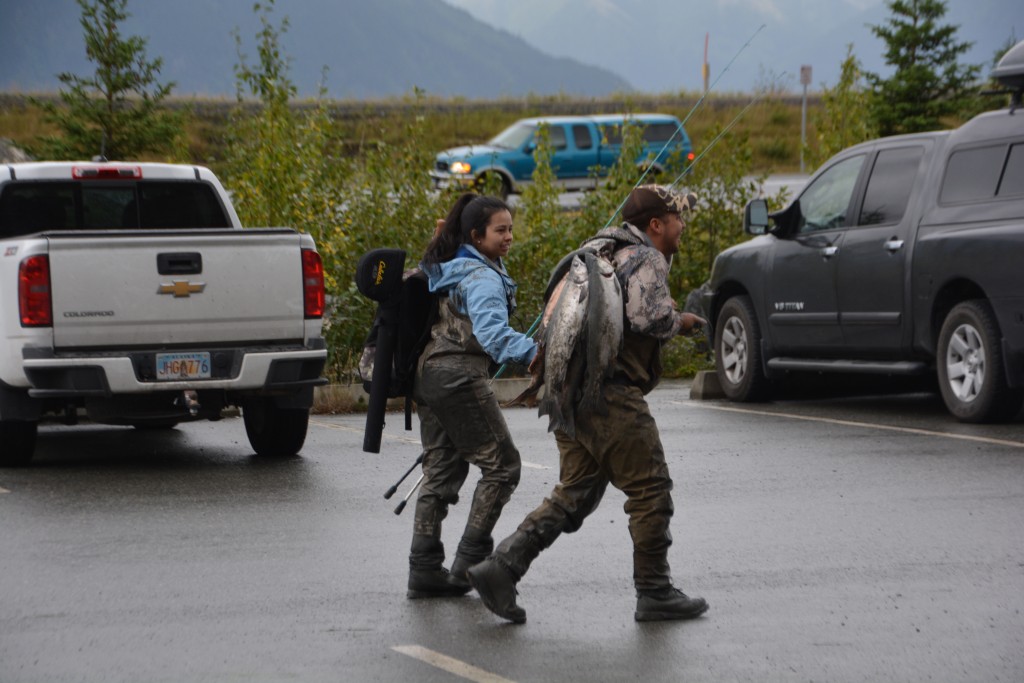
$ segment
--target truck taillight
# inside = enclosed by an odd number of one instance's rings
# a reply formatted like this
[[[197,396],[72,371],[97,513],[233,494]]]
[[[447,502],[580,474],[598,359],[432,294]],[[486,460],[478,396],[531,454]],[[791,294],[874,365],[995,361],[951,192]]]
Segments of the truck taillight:
[[[302,249],[302,267],[304,298],[304,308],[305,318],[320,318],[324,315],[325,303],[325,295],[324,274],[322,261],[318,253],[311,249]]]
[[[25,327],[43,327],[52,325],[52,303],[48,255],[38,255],[26,259],[19,265],[19,306],[21,325]]]
[[[116,180],[133,179],[142,179],[142,171],[141,167],[109,166],[74,166],[72,169],[72,177],[77,180],[106,179]]]

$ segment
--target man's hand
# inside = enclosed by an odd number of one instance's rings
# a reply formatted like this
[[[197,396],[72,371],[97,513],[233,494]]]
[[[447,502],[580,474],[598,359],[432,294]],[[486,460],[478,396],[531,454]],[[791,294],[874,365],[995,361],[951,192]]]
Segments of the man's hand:
[[[700,334],[708,325],[708,321],[701,317],[684,311],[683,316],[683,325],[680,332],[681,335],[690,337]]]

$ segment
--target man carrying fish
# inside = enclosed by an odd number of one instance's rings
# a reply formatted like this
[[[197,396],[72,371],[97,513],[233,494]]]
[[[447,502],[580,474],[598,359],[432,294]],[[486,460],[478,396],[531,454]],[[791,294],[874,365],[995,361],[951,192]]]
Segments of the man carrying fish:
[[[678,251],[685,218],[697,200],[694,194],[683,195],[665,186],[645,185],[633,189],[622,208],[623,225],[606,228],[583,244],[591,253],[574,257],[566,278],[550,299],[565,301],[544,313],[551,318],[541,342],[548,360],[570,356],[565,367],[547,367],[544,375],[567,378],[560,384],[547,383],[541,414],[551,415],[560,457],[560,480],[551,493],[487,559],[469,569],[468,578],[486,606],[498,616],[516,623],[526,622],[525,610],[516,604],[516,586],[540,552],[550,546],[561,533],[574,533],[599,503],[609,483],[627,494],[626,510],[633,544],[634,582],[638,597],[635,620],[646,621],[695,618],[709,609],[705,599],[689,596],[673,586],[667,555],[672,540],[668,525],[673,514],[672,485],[657,427],[644,397],[661,379],[661,345],[677,335],[695,333],[707,321],[679,310],[668,288],[668,274],[672,256]],[[618,304],[624,318],[617,354],[593,348],[594,340],[613,340],[615,333],[596,329],[593,321],[584,324],[575,353],[565,353],[568,336],[559,336],[558,327],[568,314],[567,306],[579,307],[584,303],[588,311]],[[596,276],[590,277],[591,287],[581,285],[578,260],[593,258],[595,250],[613,264],[617,288],[602,286]],[[608,315],[600,325],[615,328]],[[622,304],[615,303],[615,291],[620,292]],[[607,356],[606,366],[592,367]]]

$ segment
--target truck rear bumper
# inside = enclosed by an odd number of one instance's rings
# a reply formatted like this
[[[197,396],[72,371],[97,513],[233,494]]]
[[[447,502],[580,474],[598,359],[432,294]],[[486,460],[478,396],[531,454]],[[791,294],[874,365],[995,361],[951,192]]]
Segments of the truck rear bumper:
[[[321,375],[326,361],[326,349],[266,352],[236,349],[220,351],[225,368],[216,376],[206,379],[174,380],[161,381],[151,377],[146,360],[155,354],[142,352],[123,355],[28,357],[24,358],[24,371],[30,382],[29,395],[34,398],[108,396],[123,394],[147,394],[170,391],[201,390],[284,392],[328,383]]]

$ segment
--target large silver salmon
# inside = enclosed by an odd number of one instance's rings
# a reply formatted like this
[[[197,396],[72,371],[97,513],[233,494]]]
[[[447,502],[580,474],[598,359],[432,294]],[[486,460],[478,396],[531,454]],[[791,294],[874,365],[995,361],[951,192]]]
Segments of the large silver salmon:
[[[604,380],[612,374],[615,359],[622,347],[624,328],[624,314],[621,287],[612,264],[593,253],[586,253],[585,258],[589,275],[585,333],[586,349],[586,365],[579,408],[580,412],[595,412],[600,415],[608,415],[607,405],[602,391]]]
[[[578,387],[577,372],[570,373],[570,364],[584,325],[586,315],[589,284],[588,270],[583,258],[577,255],[573,259],[557,298],[551,297],[555,302],[543,334],[541,343],[544,350],[544,366],[543,383],[546,387],[538,409],[539,415],[549,415],[549,431],[561,430],[574,437],[575,433],[573,404],[575,391]]]
[[[537,396],[544,383],[545,365],[544,359],[545,353],[545,341],[546,331],[558,302],[561,292],[569,278],[565,274],[553,287],[550,295],[547,299],[535,337],[538,342],[538,349],[536,357],[530,366],[531,381],[528,387],[513,399],[499,404],[504,408],[524,405],[532,408],[537,406],[538,400]]]

